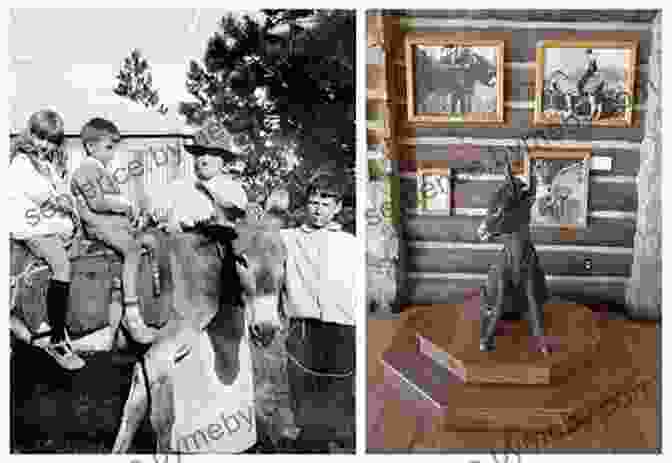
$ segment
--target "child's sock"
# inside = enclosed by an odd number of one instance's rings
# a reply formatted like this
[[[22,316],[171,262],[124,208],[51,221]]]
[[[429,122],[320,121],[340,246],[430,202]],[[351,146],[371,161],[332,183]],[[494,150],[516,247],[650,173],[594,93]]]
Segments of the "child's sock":
[[[47,313],[49,321],[52,327],[52,342],[57,343],[65,340],[66,336],[66,316],[69,304],[70,282],[67,282],[51,279],[49,285],[47,292]]]

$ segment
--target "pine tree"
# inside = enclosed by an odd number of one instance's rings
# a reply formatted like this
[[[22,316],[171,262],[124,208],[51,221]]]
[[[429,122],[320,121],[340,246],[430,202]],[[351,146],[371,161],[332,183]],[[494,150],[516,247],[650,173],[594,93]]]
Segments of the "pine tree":
[[[248,150],[248,162],[243,174],[250,188],[265,198],[276,185],[292,185],[293,195],[300,203],[311,174],[320,171],[343,172],[350,193],[345,202],[349,209],[354,206],[355,128],[355,15],[353,11],[337,10],[262,10],[261,19],[230,14],[221,19],[218,30],[208,41],[204,57],[199,61],[191,60],[186,78],[186,87],[194,101],[180,102],[178,110],[190,124],[197,126],[211,118],[217,119],[240,137],[241,144]],[[157,93],[151,87],[151,76],[146,61],[135,51],[126,60],[118,78],[116,93],[151,108],[166,108],[159,105]],[[293,157],[297,160],[296,166],[290,161]]]

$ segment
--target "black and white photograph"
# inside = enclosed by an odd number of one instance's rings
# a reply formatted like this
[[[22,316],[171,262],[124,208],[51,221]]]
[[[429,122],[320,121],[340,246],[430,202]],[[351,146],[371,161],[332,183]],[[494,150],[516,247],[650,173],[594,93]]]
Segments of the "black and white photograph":
[[[450,215],[452,198],[451,190],[452,184],[451,171],[447,168],[427,168],[419,167],[417,170],[418,182],[417,180],[418,192],[418,211],[423,212],[439,211]]]
[[[552,151],[531,151],[525,163],[525,179],[529,182],[535,181],[536,191],[536,198],[531,209],[531,226],[546,226],[568,228],[587,228],[590,161],[590,152],[569,152],[559,149]]]
[[[9,154],[6,190],[10,247],[10,453],[17,454],[355,453],[355,318],[365,309],[363,260],[355,225],[355,10],[93,9],[10,9],[9,14]]]
[[[592,44],[586,41],[574,43],[570,42],[560,44],[552,42],[538,49],[537,72],[543,75],[541,107],[537,109],[537,120],[560,121],[566,123],[586,123],[596,125],[630,125],[632,118],[631,114],[634,108],[634,74],[636,70],[636,43],[631,42],[607,44],[598,42]]]
[[[503,115],[503,62],[504,42],[491,41],[471,42],[460,41],[433,35],[416,33],[406,39],[407,67],[407,87],[414,104],[409,107],[409,120],[420,122],[464,121],[475,122],[501,122]]]

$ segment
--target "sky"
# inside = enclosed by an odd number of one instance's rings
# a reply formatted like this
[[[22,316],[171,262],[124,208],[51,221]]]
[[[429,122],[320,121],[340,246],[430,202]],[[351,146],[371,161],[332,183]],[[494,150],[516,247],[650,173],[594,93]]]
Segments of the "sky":
[[[203,56],[207,40],[217,29],[217,22],[229,11],[222,9],[196,9],[10,9],[9,42],[9,115],[10,129],[13,133],[24,129],[29,115],[40,109],[52,107],[64,117],[66,133],[78,133],[84,123],[93,117],[104,117],[116,122],[122,133],[173,134],[188,131],[183,120],[176,112],[177,102],[189,99],[184,83],[189,60],[200,61]],[[112,90],[116,84],[115,77],[123,61],[133,48],[139,48],[151,66],[154,84],[163,103],[169,107],[169,114],[164,116],[115,95]]]

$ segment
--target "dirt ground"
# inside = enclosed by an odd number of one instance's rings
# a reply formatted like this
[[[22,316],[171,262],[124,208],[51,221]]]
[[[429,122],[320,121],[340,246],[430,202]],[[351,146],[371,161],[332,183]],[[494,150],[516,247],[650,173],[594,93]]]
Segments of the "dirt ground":
[[[102,353],[87,357],[87,366],[78,372],[67,372],[58,367],[50,357],[40,350],[16,344],[10,360],[11,377],[11,448],[13,453],[95,453],[108,452],[113,445],[124,404],[129,390],[131,373],[134,360],[134,356],[108,353]],[[154,447],[154,441],[149,423],[145,423],[135,439],[133,451],[138,453],[151,452]]]
[[[130,386],[131,373],[135,359],[131,354],[99,353],[86,357],[87,366],[78,372],[67,372],[59,368],[53,360],[41,350],[15,342],[10,362],[11,406],[11,453],[108,453],[112,447]],[[289,392],[284,371],[286,359],[283,355],[284,336],[278,336],[274,343],[265,350],[253,348],[258,425],[260,436],[259,443],[252,453],[297,453],[287,441],[279,440],[282,428],[292,424],[292,414],[289,405]],[[155,440],[149,422],[145,421],[134,439],[131,453],[152,453],[155,448]],[[332,447],[331,453],[342,453],[349,450]]]

